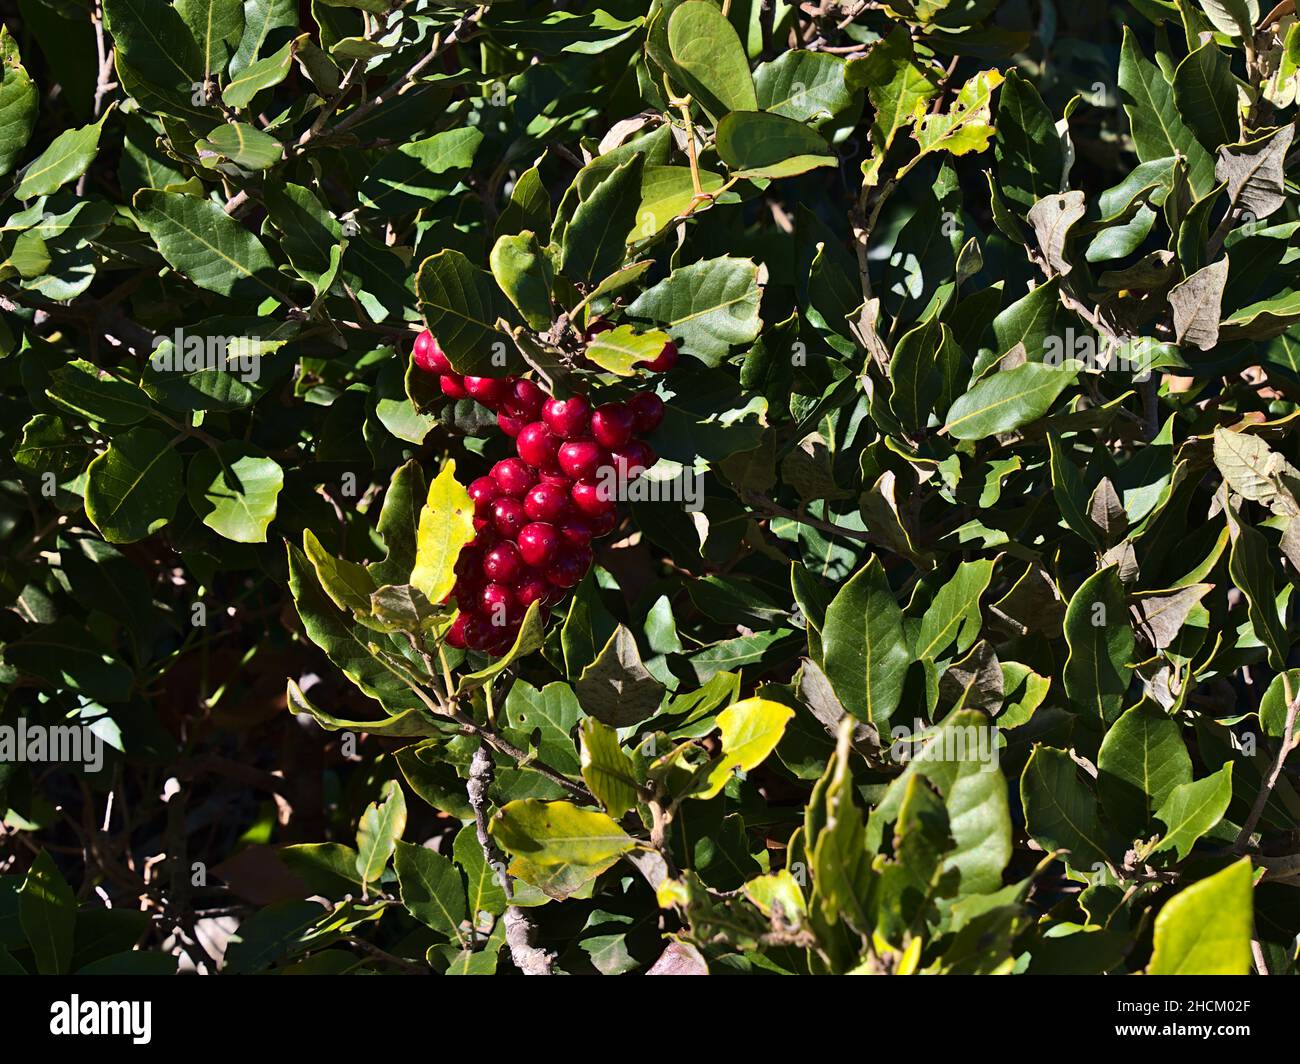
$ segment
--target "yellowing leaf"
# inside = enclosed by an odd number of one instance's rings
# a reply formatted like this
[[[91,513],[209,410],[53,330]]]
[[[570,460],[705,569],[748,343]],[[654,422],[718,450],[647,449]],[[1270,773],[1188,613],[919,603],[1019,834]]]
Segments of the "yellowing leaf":
[[[1187,887],[1167,902],[1156,917],[1152,956],[1147,972],[1154,975],[1244,975],[1250,973],[1253,918],[1252,865],[1247,856],[1218,872]]]
[[[737,703],[718,714],[717,723],[721,733],[723,751],[721,758],[712,765],[704,782],[704,789],[690,796],[708,800],[717,795],[735,770],[748,771],[760,764],[776,747],[794,713],[792,709],[777,702],[759,698],[750,698]]]
[[[424,593],[431,603],[440,603],[451,590],[455,582],[454,566],[461,550],[474,536],[473,517],[473,504],[464,486],[455,480],[455,460],[448,460],[439,474],[430,485],[426,502],[420,513],[417,540],[416,562],[410,578],[411,585]]]

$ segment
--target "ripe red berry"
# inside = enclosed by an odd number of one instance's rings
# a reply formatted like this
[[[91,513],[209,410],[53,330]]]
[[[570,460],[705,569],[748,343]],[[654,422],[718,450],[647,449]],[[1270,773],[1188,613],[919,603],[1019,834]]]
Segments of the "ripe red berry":
[[[492,503],[492,517],[496,531],[504,538],[513,539],[528,522],[524,506],[517,498],[507,496],[499,498]]]
[[[501,403],[511,389],[512,381],[508,378],[500,378],[473,376],[465,376],[464,385],[469,395],[487,407],[494,409]]]
[[[518,498],[523,497],[536,481],[536,475],[526,462],[518,458],[507,458],[496,463],[490,473],[503,493]]]
[[[575,508],[585,515],[596,516],[613,512],[616,504],[603,479],[581,480],[574,484],[570,495]]]
[[[629,399],[626,404],[634,418],[634,431],[643,435],[653,432],[662,422],[664,415],[664,403],[654,392],[642,392]]]
[[[479,572],[481,567],[483,551],[478,545],[471,543],[463,547],[457,559],[454,569],[455,574],[459,577],[466,577]]]
[[[552,586],[543,577],[536,574],[528,574],[515,587],[515,599],[521,609],[525,610],[534,602],[543,602],[552,592]]]
[[[514,379],[511,388],[502,400],[502,410],[511,416],[526,421],[536,420],[540,415],[546,396],[545,392],[533,381],[526,379]]]
[[[573,480],[589,479],[595,477],[601,468],[609,464],[610,456],[608,451],[592,440],[570,440],[561,445],[558,451],[558,462],[563,472]]]
[[[468,393],[465,387],[464,380],[460,375],[452,372],[444,372],[440,378],[440,388],[444,396],[456,400],[467,398]]]
[[[482,588],[478,598],[478,607],[480,612],[490,623],[499,628],[507,625],[511,619],[515,603],[514,598],[509,588],[502,583],[490,582]]]
[[[513,542],[506,541],[497,544],[488,551],[483,560],[483,573],[489,580],[501,583],[512,583],[521,568],[521,561],[518,549]]]
[[[588,545],[593,537],[594,532],[591,519],[579,514],[575,514],[568,517],[560,528],[560,534],[569,545],[583,547]]]
[[[485,617],[476,614],[471,615],[465,627],[465,640],[469,649],[482,651],[488,649],[494,645],[498,638],[498,632]]]
[[[674,342],[670,341],[665,344],[660,353],[654,360],[643,361],[637,364],[652,373],[670,371],[678,362],[678,350]]]
[[[533,422],[523,428],[516,439],[516,449],[521,460],[536,469],[549,471],[555,469],[556,455],[561,440],[543,422]]]
[[[467,613],[461,610],[453,620],[445,636],[445,641],[448,645],[458,649],[464,649],[466,645],[466,629],[471,616]]]
[[[503,412],[498,412],[497,417],[497,422],[499,427],[504,434],[511,438],[516,438],[528,422],[524,419],[511,416]]]
[[[593,538],[601,538],[613,531],[618,522],[616,511],[612,509],[604,513],[591,516],[590,520]]]
[[[599,444],[610,449],[618,449],[624,446],[632,437],[635,425],[635,416],[629,408],[619,403],[606,403],[596,408],[591,417],[591,434]]]
[[[475,516],[473,519],[473,526],[476,532],[481,532],[493,528],[493,523],[490,516]]]
[[[545,568],[553,559],[560,544],[560,537],[553,525],[543,522],[534,522],[524,526],[518,533],[516,540],[519,552],[523,560],[527,565],[537,568]]]
[[[413,346],[412,356],[417,367],[424,371],[432,373],[439,373],[450,372],[452,368],[448,360],[431,332],[426,329],[419,334]]]
[[[501,488],[491,476],[482,476],[472,481],[468,487],[467,492],[474,504],[476,516],[487,516],[490,510],[491,503],[501,494]]]
[[[567,589],[576,586],[582,579],[590,565],[590,551],[580,547],[570,547],[559,554],[547,569],[546,574],[548,581],[557,587]]]
[[[625,447],[612,455],[613,465],[620,476],[629,480],[634,479],[657,461],[657,456],[649,445],[640,439],[632,441]]]
[[[524,507],[528,517],[535,521],[555,523],[563,516],[568,507],[569,494],[563,486],[544,480],[529,490],[524,499]]]
[[[584,435],[587,431],[590,423],[591,409],[589,402],[583,396],[574,396],[566,400],[550,398],[543,404],[542,413],[543,420],[559,437],[572,440]]]
[[[614,324],[603,318],[597,318],[588,327],[584,335],[584,340],[589,343],[597,334],[615,329]]]

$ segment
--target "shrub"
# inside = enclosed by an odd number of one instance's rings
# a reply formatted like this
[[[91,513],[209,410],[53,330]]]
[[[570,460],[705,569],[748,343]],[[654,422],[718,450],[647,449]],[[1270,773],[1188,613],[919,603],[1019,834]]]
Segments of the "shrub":
[[[1284,973],[1297,967],[1297,705],[1291,602],[1299,573],[1299,200],[1289,167],[1300,76],[1300,29],[1288,4],[1264,18],[1258,3],[747,3],[463,4],[430,0],[23,0],[0,38],[2,520],[0,800],[0,970],[301,972]]]

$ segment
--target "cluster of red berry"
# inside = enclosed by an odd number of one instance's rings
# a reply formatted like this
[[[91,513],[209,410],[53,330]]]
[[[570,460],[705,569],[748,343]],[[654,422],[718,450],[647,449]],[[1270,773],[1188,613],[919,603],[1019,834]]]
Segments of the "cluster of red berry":
[[[475,508],[476,537],[463,548],[456,565],[457,581],[452,593],[460,610],[446,636],[451,646],[499,653],[513,642],[528,605],[537,601],[546,612],[580,582],[594,560],[590,541],[609,534],[616,527],[616,485],[632,480],[658,459],[641,437],[654,431],[664,418],[663,402],[650,390],[622,402],[605,403],[593,408],[585,397],[551,398],[534,381],[520,377],[481,377],[457,375],[431,333],[426,329],[416,340],[412,359],[421,370],[439,375],[441,391],[451,399],[472,398],[495,412],[500,429],[515,440],[517,456],[498,461],[488,475],[477,478],[467,488]],[[656,360],[642,364],[655,372],[675,364],[677,350],[670,342]]]

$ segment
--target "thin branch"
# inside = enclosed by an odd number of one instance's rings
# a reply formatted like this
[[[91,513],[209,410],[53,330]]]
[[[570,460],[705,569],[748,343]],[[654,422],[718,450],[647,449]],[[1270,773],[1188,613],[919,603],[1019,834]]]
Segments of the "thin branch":
[[[1300,707],[1300,692],[1290,698],[1282,737],[1277,755],[1250,812],[1233,845],[1233,851],[1239,854],[1244,852],[1281,774],[1283,766],[1288,756],[1297,747],[1296,725]],[[1287,695],[1291,694],[1289,681],[1284,672],[1283,677]]]

